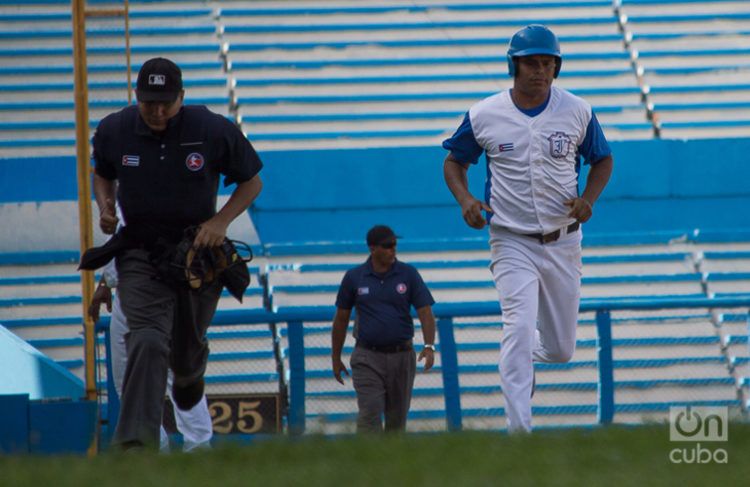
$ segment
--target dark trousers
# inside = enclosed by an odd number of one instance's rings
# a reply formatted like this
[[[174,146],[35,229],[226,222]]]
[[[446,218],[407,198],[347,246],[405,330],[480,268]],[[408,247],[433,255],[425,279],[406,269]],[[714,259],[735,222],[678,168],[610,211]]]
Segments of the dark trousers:
[[[126,335],[127,362],[122,391],[120,415],[112,443],[123,445],[133,443],[157,447],[165,394],[168,368],[173,368],[175,384],[185,385],[201,378],[205,372],[208,355],[206,331],[215,313],[221,289],[218,284],[197,294],[179,285],[166,283],[156,277],[156,271],[148,259],[148,251],[138,249],[125,251],[117,260],[118,278],[118,295],[129,329]]]
[[[416,355],[413,350],[391,353],[378,352],[359,347],[355,347],[350,360],[354,388],[356,392],[359,411],[357,421],[357,433],[383,432],[383,415],[385,418],[385,431],[404,431],[410,404],[416,369]]]

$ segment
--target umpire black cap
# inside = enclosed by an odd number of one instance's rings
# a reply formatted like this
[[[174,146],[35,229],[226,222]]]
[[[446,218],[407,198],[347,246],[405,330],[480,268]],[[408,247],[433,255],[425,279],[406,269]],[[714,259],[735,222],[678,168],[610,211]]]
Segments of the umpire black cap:
[[[385,225],[376,225],[369,230],[366,238],[368,246],[375,246],[383,244],[390,240],[394,240],[400,237],[395,234],[393,230],[389,227]]]
[[[181,70],[175,63],[168,59],[164,58],[152,58],[144,63],[139,72],[137,82],[136,95],[138,102],[150,102],[154,101],[165,102],[171,102],[176,100],[183,87]]]

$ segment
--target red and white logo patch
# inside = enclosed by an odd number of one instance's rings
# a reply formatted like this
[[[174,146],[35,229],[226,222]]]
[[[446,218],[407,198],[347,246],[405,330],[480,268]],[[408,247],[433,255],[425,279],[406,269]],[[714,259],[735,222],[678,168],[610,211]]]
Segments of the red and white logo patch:
[[[407,288],[406,284],[402,283],[398,283],[396,287],[396,291],[400,294],[404,294],[407,292]]]
[[[187,167],[190,171],[197,171],[203,168],[205,161],[203,156],[199,153],[192,153],[187,156],[185,163]]]

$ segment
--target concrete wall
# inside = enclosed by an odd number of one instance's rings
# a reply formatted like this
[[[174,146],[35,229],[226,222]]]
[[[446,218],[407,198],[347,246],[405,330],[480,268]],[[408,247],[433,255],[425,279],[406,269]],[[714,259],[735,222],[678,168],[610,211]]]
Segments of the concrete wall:
[[[485,234],[466,227],[441,175],[444,150],[438,147],[394,148],[262,152],[264,189],[252,212],[252,221],[243,217],[233,228],[235,237],[256,243],[258,236],[263,243],[346,241],[361,242],[367,229],[375,223],[390,223],[406,240],[481,239]],[[745,211],[750,201],[750,166],[745,155],[750,153],[750,139],[711,139],[707,140],[650,140],[613,142],[615,173],[584,232],[588,243],[628,243],[684,237],[725,240],[750,239],[750,212]],[[68,157],[35,159],[0,159],[0,252],[78,249],[78,223],[75,160]],[[486,168],[483,162],[470,170],[470,185],[475,195],[482,195]],[[97,233],[97,242],[105,238]]]
[[[262,242],[349,240],[361,242],[368,227],[379,222],[389,223],[406,239],[461,239],[484,238],[485,233],[468,228],[463,222],[459,209],[443,180],[442,167],[445,151],[439,147],[364,149],[266,154],[264,173],[265,189],[252,212]],[[616,171],[597,206],[594,217],[585,227],[586,241],[590,243],[633,243],[684,237],[696,238],[696,228],[704,238],[737,240],[750,238],[750,213],[744,210],[750,202],[750,167],[746,156],[750,151],[750,140],[746,139],[691,140],[651,140],[612,142]],[[471,191],[477,196],[483,195],[487,166],[483,161],[469,171]],[[582,188],[588,172],[584,169],[580,183]]]

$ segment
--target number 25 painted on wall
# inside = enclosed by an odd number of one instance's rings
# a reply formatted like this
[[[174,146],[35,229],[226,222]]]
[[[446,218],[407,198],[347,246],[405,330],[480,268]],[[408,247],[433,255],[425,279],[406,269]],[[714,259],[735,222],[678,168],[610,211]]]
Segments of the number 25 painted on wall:
[[[279,421],[278,396],[274,394],[267,395],[219,396],[207,396],[208,407],[212,420],[214,433],[225,434],[240,433],[244,434],[263,433],[274,433],[279,431]]]

